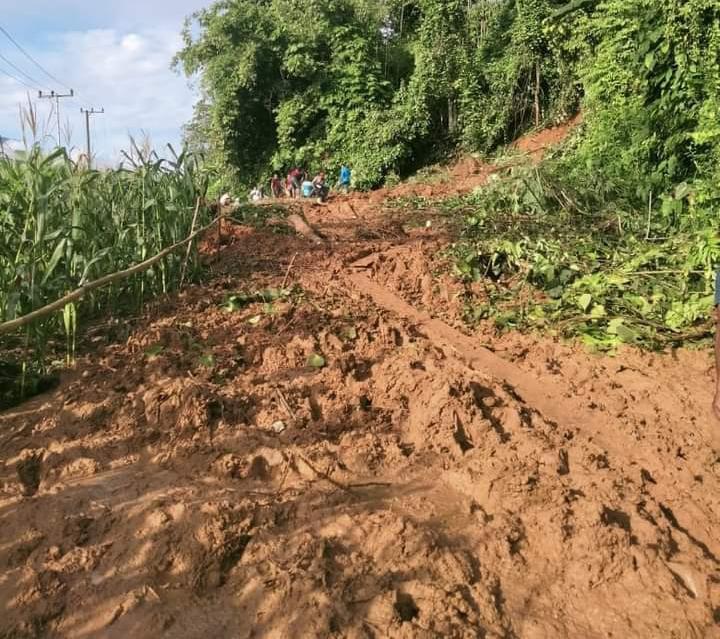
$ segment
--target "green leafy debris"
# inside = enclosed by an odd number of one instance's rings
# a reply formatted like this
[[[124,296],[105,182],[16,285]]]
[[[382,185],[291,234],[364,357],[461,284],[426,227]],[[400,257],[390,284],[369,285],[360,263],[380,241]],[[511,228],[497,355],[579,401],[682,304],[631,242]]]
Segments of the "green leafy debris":
[[[152,358],[158,356],[164,352],[165,348],[162,344],[154,344],[145,349],[145,353],[148,357]]]
[[[324,368],[326,366],[326,362],[325,358],[318,354],[314,353],[314,354],[310,355],[307,361],[307,366],[311,368],[320,369]]]
[[[601,213],[588,214],[576,198],[586,197],[568,177],[567,163],[574,159],[572,151],[537,168],[518,168],[501,180],[495,181],[458,202],[444,204],[450,210],[470,210],[461,240],[452,249],[458,278],[484,282],[485,299],[468,299],[467,319],[476,322],[491,316],[497,328],[541,328],[555,331],[566,337],[578,337],[593,348],[612,349],[621,344],[655,348],[706,338],[712,329],[710,318],[713,305],[714,268],[720,263],[720,248],[715,211],[697,200],[683,203],[685,215],[679,219],[672,210],[663,212],[661,203],[652,213],[649,233],[646,212],[618,211],[605,202]],[[540,208],[514,210],[512,203],[522,199],[524,191],[531,190],[545,204]],[[690,187],[681,185],[674,192],[686,198]],[[697,181],[691,189],[697,193]]]
[[[215,366],[215,358],[213,354],[209,353],[205,353],[200,356],[198,361],[203,367],[207,368],[211,368]]]
[[[294,294],[293,289],[284,289],[270,288],[265,290],[251,292],[247,293],[243,292],[232,295],[227,298],[221,306],[226,312],[236,312],[241,310],[252,304],[259,303],[265,304],[266,308],[270,308],[270,304],[276,301],[288,299]]]
[[[352,341],[356,340],[358,337],[357,329],[353,326],[349,326],[344,328],[342,332],[342,336],[345,340]]]

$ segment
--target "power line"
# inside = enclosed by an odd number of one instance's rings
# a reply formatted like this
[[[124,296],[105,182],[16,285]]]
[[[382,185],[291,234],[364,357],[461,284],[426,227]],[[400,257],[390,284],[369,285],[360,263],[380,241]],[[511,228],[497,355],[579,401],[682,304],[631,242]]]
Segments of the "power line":
[[[36,87],[38,87],[41,85],[34,78],[26,73],[19,67],[1,53],[0,54],[0,59],[25,78]]]
[[[48,71],[19,44],[10,34],[6,29],[0,26],[0,32],[4,34],[15,46],[24,55],[49,78],[54,82],[59,84],[69,90],[70,88],[64,83],[58,79]]]
[[[0,73],[4,74],[16,82],[22,85],[31,91],[35,91],[36,89],[25,82],[10,72],[0,67]]]

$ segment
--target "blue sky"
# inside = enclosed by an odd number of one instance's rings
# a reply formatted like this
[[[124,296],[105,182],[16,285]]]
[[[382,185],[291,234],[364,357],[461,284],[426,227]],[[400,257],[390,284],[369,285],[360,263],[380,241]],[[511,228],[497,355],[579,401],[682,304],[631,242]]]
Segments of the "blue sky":
[[[210,0],[107,0],[92,2],[85,0],[2,0],[0,24],[53,75],[76,91],[76,98],[61,102],[62,130],[71,135],[71,147],[84,148],[85,132],[80,107],[105,107],[106,114],[92,118],[94,149],[102,163],[116,162],[122,149],[127,147],[128,133],[139,137],[144,130],[158,149],[168,142],[178,144],[182,125],[190,118],[196,95],[186,79],[170,69],[172,58],[180,45],[179,34],[184,18],[196,10],[212,4]],[[28,92],[37,106],[41,132],[48,138],[57,134],[55,120],[50,118],[50,100],[36,100],[37,90],[31,91],[3,73],[7,71],[22,78],[35,89],[61,89],[26,58],[0,32],[0,53],[35,81],[31,82],[0,58],[0,136],[22,139],[18,103],[27,103]]]

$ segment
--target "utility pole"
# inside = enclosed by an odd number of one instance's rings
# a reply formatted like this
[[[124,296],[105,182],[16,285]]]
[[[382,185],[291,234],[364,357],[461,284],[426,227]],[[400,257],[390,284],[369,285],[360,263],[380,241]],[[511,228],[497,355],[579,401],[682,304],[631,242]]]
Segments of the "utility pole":
[[[91,139],[90,122],[90,118],[92,115],[103,114],[105,113],[104,107],[98,111],[94,108],[88,109],[81,108],[80,111],[85,115],[86,125],[86,137],[87,145],[86,149],[87,155],[87,163],[88,169],[92,168]]]
[[[54,99],[56,103],[57,126],[58,142],[58,147],[62,147],[61,134],[60,103],[60,99],[65,98],[70,98],[74,97],[74,90],[71,89],[69,94],[64,94],[56,93],[53,89],[49,94],[39,91],[38,96],[41,99]]]

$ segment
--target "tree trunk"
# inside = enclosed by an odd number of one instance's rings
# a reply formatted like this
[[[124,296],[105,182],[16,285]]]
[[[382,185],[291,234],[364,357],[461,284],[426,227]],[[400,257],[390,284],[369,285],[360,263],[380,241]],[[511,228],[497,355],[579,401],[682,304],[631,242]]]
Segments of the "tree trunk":
[[[541,103],[540,99],[541,83],[541,77],[540,60],[536,61],[535,76],[535,98],[534,102],[535,112],[535,126],[538,127],[540,126],[541,118]]]
[[[448,98],[448,130],[450,134],[454,134],[457,128],[458,121],[457,110],[457,106],[455,100],[452,98]]]

